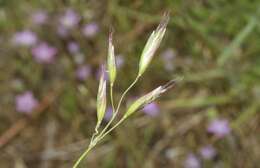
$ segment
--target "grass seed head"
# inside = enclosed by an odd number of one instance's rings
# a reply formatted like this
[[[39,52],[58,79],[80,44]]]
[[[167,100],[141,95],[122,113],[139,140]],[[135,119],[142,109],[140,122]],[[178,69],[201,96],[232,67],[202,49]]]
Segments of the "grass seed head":
[[[102,73],[100,79],[98,91],[97,98],[97,115],[98,123],[101,123],[102,119],[103,120],[106,109],[106,103],[107,105],[106,98],[106,85],[105,74],[105,70],[103,66],[102,68]]]
[[[113,32],[111,31],[110,30],[109,39],[108,54],[108,62],[107,60],[108,67],[108,71],[110,83],[110,85],[113,85],[116,78],[117,71],[116,68],[116,63],[114,51],[114,47],[112,41]]]
[[[148,40],[145,46],[141,55],[140,61],[139,64],[139,70],[138,75],[140,76],[143,74],[150,63],[155,53],[158,48],[165,33],[167,24],[168,24],[169,18],[169,17],[168,13],[166,13],[163,18],[161,22],[157,28],[157,29],[153,31]]]

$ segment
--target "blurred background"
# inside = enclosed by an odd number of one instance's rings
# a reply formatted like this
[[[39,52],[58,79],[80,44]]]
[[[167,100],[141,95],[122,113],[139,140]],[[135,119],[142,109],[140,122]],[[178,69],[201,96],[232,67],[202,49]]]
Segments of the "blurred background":
[[[96,98],[100,66],[106,61],[109,27],[114,26],[114,43],[119,74],[115,86],[115,102],[134,79],[138,70],[138,64],[141,52],[150,34],[156,27],[165,11],[170,11],[170,20],[165,37],[148,70],[127,96],[123,104],[121,115],[131,100],[178,76],[185,78],[159,99],[131,117],[102,141],[88,156],[81,165],[82,167],[101,168],[154,168],[161,167],[170,168],[175,167],[194,168],[207,167],[220,168],[224,167],[253,168],[260,167],[260,102],[260,28],[260,2],[249,0],[184,0],[143,0],[121,0],[58,0],[54,1],[42,0],[0,0],[0,144],[0,168],[70,168],[87,146],[96,124]],[[109,106],[102,126],[111,118],[111,108]]]

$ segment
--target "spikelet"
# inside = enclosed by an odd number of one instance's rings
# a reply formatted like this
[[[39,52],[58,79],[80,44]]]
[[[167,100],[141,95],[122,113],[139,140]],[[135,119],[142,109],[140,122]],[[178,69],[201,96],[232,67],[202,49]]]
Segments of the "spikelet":
[[[146,105],[150,103],[159,97],[165,92],[175,86],[175,85],[178,81],[182,80],[182,78],[178,78],[173,80],[172,80],[165,84],[165,85],[157,87],[157,88],[145,95],[139,98],[131,104],[124,115],[124,118],[126,118],[135,112],[141,109]]]
[[[158,48],[165,33],[167,24],[168,24],[169,18],[169,16],[167,12],[164,16],[164,17],[159,25],[155,31],[153,31],[148,40],[145,46],[141,55],[140,61],[139,64],[139,69],[138,76],[141,76],[145,71],[151,61],[153,57],[155,52]]]
[[[97,98],[97,124],[98,122],[97,126],[98,124],[99,126],[102,121],[103,120],[106,109],[106,88],[105,71],[103,66],[102,68],[102,73],[100,79],[98,91]]]
[[[136,111],[137,111],[147,104],[148,104],[154,100],[158,97],[163,93],[166,91],[162,86],[159,86],[159,87],[155,89],[149,93],[139,98],[130,105],[130,106],[124,115],[125,118],[129,116],[135,112]]]
[[[111,30],[109,35],[109,39],[108,54],[107,62],[108,66],[108,71],[110,83],[110,85],[113,85],[116,78],[117,71],[116,68],[116,63],[114,51],[114,47],[112,42],[113,34],[112,30]]]

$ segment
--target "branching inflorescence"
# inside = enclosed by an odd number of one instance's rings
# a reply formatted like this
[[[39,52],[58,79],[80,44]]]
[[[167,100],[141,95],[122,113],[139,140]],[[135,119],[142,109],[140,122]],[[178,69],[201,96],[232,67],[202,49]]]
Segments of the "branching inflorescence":
[[[86,156],[101,140],[118,126],[131,115],[156,99],[164,93],[170,88],[174,86],[177,80],[173,80],[164,85],[165,86],[160,86],[148,93],[134,101],[127,109],[120,120],[112,126],[111,125],[114,120],[117,116],[119,112],[120,107],[125,96],[128,92],[137,82],[143,74],[149,65],[157,49],[158,48],[165,33],[166,29],[169,19],[168,13],[166,13],[163,18],[157,29],[153,31],[148,40],[142,52],[139,64],[139,70],[135,79],[130,85],[123,93],[119,101],[117,106],[115,107],[113,95],[113,89],[114,83],[116,79],[117,73],[116,63],[114,51],[114,47],[112,41],[112,31],[110,32],[109,37],[107,65],[107,69],[109,78],[110,92],[110,99],[113,112],[110,120],[100,132],[100,126],[104,117],[106,111],[107,101],[106,90],[107,82],[105,78],[105,69],[103,65],[102,70],[102,74],[100,78],[98,91],[97,98],[97,122],[94,134],[93,134],[88,147],[85,151],[80,157],[74,165],[73,168],[77,168],[81,162]]]

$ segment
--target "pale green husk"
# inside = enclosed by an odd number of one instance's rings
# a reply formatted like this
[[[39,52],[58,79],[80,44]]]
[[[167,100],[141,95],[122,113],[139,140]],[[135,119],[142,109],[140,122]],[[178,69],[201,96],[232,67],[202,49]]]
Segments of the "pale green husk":
[[[106,109],[106,81],[104,75],[104,70],[102,70],[102,76],[101,74],[99,85],[97,97],[97,119],[99,124],[100,124],[104,117],[104,116]]]
[[[108,56],[108,62],[107,60],[108,68],[108,72],[111,86],[112,85],[113,85],[116,78],[117,71],[116,68],[116,63],[114,51],[114,47],[112,43],[112,33],[111,31],[109,38]]]
[[[141,108],[147,104],[148,104],[154,100],[158,97],[164,92],[167,91],[161,86],[160,86],[149,93],[141,97],[132,103],[124,115],[125,118],[129,116],[140,109]]]
[[[162,22],[160,24],[155,31],[153,31],[148,40],[145,46],[141,55],[140,61],[139,64],[139,70],[138,75],[141,76],[147,68],[153,57],[155,52],[158,48],[165,33],[167,24],[168,24],[168,16],[166,16]]]

